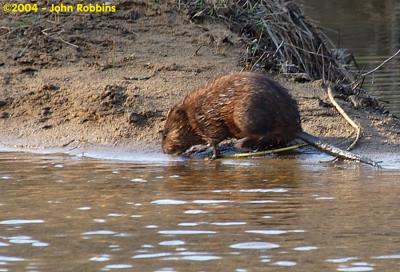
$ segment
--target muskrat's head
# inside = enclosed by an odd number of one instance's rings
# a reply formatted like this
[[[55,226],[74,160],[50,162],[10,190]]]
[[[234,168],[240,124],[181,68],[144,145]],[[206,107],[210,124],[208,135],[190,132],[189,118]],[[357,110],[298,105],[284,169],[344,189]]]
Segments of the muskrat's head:
[[[171,154],[179,154],[184,152],[185,150],[194,145],[199,144],[202,142],[200,137],[194,132],[189,122],[186,110],[185,110],[180,106],[174,106],[168,113],[166,122],[164,128],[162,132],[162,148],[164,153]]]

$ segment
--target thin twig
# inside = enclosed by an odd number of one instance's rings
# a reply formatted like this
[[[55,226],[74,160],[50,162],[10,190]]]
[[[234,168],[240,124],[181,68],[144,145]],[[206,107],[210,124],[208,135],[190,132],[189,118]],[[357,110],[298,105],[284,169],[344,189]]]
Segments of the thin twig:
[[[62,147],[66,147],[75,141],[75,139],[73,139],[63,144],[62,143]]]
[[[273,55],[274,58],[284,43],[284,41],[282,41],[276,50]]]
[[[78,48],[80,47],[76,45],[64,40],[63,38],[59,37],[54,37],[46,32],[46,31],[52,29],[50,28],[48,29],[44,29],[42,32],[44,35],[48,37],[53,39],[58,40],[70,46],[77,48]]]
[[[254,68],[263,57],[264,57],[266,53],[265,50],[262,54],[252,66],[250,70],[252,71]]]
[[[198,54],[201,48],[205,46],[204,45],[200,45],[195,51],[193,55],[194,56],[198,56]]]
[[[373,73],[379,69],[384,65],[395,57],[399,54],[400,54],[400,48],[397,52],[385,60],[379,65],[377,67],[366,73],[361,74],[361,77],[364,77]]]
[[[28,48],[31,44],[32,43],[32,39],[30,39],[25,47],[17,53],[17,54],[14,58],[14,60],[21,58],[25,53]]]

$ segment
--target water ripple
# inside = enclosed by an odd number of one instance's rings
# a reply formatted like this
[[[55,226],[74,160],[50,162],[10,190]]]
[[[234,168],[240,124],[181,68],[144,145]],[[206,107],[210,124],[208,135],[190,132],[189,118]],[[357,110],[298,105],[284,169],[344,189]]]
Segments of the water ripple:
[[[192,210],[187,210],[183,213],[188,214],[202,214],[207,213],[207,212],[203,210],[194,209]]]
[[[244,232],[249,233],[260,234],[269,235],[277,235],[284,234],[288,233],[288,231],[282,230],[248,230]]]
[[[161,199],[159,200],[155,200],[151,202],[151,204],[160,205],[180,205],[188,203],[186,201],[171,199]]]
[[[395,254],[394,255],[390,255],[374,256],[370,258],[374,259],[400,259],[400,254]]]
[[[111,256],[107,254],[101,254],[103,255],[98,255],[93,257],[88,260],[92,261],[99,262],[109,261],[111,258]]]
[[[343,258],[328,259],[324,260],[327,262],[336,263],[344,263],[350,261],[359,259],[356,257],[343,257]]]
[[[214,222],[210,223],[211,225],[222,226],[229,226],[244,225],[248,223],[239,221],[237,222],[233,221],[231,222]]]
[[[367,266],[343,266],[338,268],[337,267],[337,271],[346,272],[362,272],[373,271],[374,269],[373,267]]]
[[[108,230],[99,230],[95,231],[90,231],[82,233],[82,235],[112,235],[116,234],[116,232]]]
[[[230,248],[239,249],[273,249],[281,247],[277,244],[265,242],[244,242],[242,243],[238,243],[230,245]]]
[[[248,230],[244,232],[249,233],[260,234],[267,235],[279,235],[289,233],[303,233],[306,231],[304,230]]]
[[[0,255],[0,261],[3,262],[11,262],[24,261],[25,259],[17,257],[8,256]]]
[[[274,265],[288,267],[295,266],[297,263],[293,261],[278,261],[273,263]]]
[[[166,246],[177,246],[184,245],[185,243],[185,241],[179,240],[170,240],[166,241],[163,241],[159,243],[159,245]]]
[[[249,189],[231,190],[212,190],[212,192],[217,193],[230,193],[234,192],[251,193],[284,193],[289,191],[288,189],[284,188],[271,188],[267,189],[259,188],[255,188],[253,189]]]
[[[172,254],[168,252],[162,252],[158,253],[154,253],[140,254],[139,254],[132,257],[134,259],[140,259],[157,258],[162,257],[171,256]]]
[[[13,225],[30,224],[38,224],[46,222],[44,220],[36,219],[28,220],[30,219],[14,219],[12,220],[8,220],[0,221],[0,225]]]
[[[214,231],[210,231],[196,230],[163,230],[158,232],[159,234],[170,235],[189,235],[206,234],[215,234],[218,232]]]
[[[193,203],[196,204],[218,204],[227,203],[231,203],[234,201],[228,200],[194,200]]]
[[[128,264],[110,264],[106,266],[101,270],[104,271],[108,271],[114,269],[128,269],[133,267],[132,265]]]
[[[302,246],[298,247],[295,247],[294,250],[297,251],[310,251],[318,249],[318,247],[314,246]]]
[[[204,261],[217,260],[222,258],[218,256],[206,255],[191,255],[193,256],[188,256],[182,257],[183,260],[198,261]]]
[[[147,180],[140,178],[135,178],[130,180],[132,181],[130,182],[142,183],[146,183],[147,181]]]
[[[46,247],[50,244],[36,240],[34,240],[29,236],[19,235],[21,236],[15,236],[9,237],[7,238],[10,244],[30,244],[34,247]]]

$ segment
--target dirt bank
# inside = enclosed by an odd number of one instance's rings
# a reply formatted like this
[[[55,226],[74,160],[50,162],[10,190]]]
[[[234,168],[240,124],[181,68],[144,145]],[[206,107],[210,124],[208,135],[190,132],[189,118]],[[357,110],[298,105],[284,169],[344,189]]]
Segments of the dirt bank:
[[[159,5],[138,1],[122,1],[118,7],[120,11],[110,15],[81,15],[47,16],[32,14],[21,16],[6,16],[0,20],[0,85],[0,127],[2,144],[35,147],[80,147],[91,144],[154,148],[159,149],[159,138],[158,131],[162,128],[166,113],[171,106],[193,88],[218,75],[243,69],[240,64],[245,51],[240,37],[230,31],[222,24],[204,22],[200,24],[193,23],[176,5]],[[279,76],[279,81],[289,89],[300,105],[304,129],[331,142],[346,144],[342,141],[352,134],[352,129],[332,108],[320,82],[299,83]],[[364,128],[364,134],[356,153],[375,153],[375,157],[379,157],[378,152],[400,153],[400,123],[398,119],[374,112],[373,107],[355,110],[350,101],[338,100]]]

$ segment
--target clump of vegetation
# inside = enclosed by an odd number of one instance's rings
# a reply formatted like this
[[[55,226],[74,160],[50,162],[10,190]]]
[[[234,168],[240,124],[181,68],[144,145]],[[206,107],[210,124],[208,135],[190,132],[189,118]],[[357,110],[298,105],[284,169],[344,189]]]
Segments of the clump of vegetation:
[[[284,73],[306,73],[311,79],[322,79],[333,81],[349,82],[352,77],[335,56],[335,47],[332,42],[305,17],[300,7],[289,0],[186,0],[185,3],[192,20],[200,20],[213,18],[226,23],[232,31],[240,34],[247,46],[247,52],[244,63],[247,68],[253,70],[258,68],[277,71]]]

